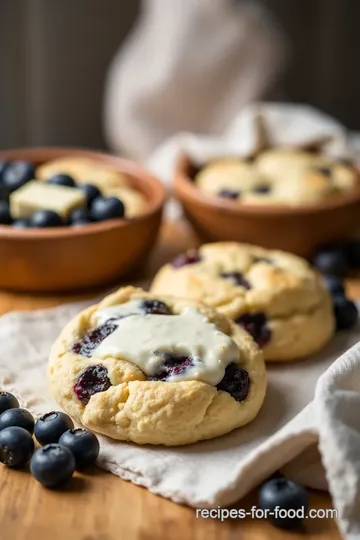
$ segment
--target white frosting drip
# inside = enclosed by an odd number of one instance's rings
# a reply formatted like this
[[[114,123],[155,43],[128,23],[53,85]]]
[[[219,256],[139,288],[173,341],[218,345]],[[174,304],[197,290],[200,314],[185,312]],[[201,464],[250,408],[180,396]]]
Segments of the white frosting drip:
[[[141,306],[142,300],[131,300],[131,301],[121,304],[108,307],[100,310],[95,313],[95,317],[96,325],[99,326],[104,323],[111,318],[123,315],[135,314],[139,314],[143,313],[140,306]]]
[[[154,376],[157,370],[164,362],[164,354],[169,354],[190,357],[194,364],[181,373],[169,376],[168,381],[193,380],[199,380],[214,386],[220,382],[224,376],[226,365],[239,360],[239,349],[233,340],[227,335],[222,332],[201,313],[190,306],[179,315],[136,314],[117,320],[117,329],[105,339],[94,351],[94,356],[103,359],[107,357],[122,358],[136,365],[148,376]],[[105,311],[108,318],[115,315],[115,308],[98,311],[99,319],[104,323]],[[129,303],[116,307],[121,308],[121,312],[117,311],[117,314],[129,313]]]

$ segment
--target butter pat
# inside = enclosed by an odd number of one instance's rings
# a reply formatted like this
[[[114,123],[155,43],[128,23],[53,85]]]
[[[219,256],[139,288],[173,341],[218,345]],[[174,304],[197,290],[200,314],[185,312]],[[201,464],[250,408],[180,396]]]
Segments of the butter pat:
[[[45,209],[55,211],[61,216],[66,219],[74,208],[82,207],[86,205],[86,200],[84,192],[79,189],[63,186],[47,184],[35,180],[27,183],[19,189],[13,192],[10,196],[10,208],[12,216],[17,219],[27,219],[36,211]]]

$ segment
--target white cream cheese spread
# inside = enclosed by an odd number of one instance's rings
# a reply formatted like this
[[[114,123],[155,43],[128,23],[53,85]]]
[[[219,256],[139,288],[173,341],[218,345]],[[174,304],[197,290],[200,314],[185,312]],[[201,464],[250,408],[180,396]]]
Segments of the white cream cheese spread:
[[[94,314],[97,326],[99,326],[107,321],[112,318],[115,318],[131,314],[140,314],[144,312],[141,309],[142,300],[131,300],[123,304],[116,305],[105,308],[98,311]]]
[[[148,376],[154,376],[159,368],[165,361],[168,355],[189,357],[193,364],[181,372],[169,375],[168,382],[183,380],[199,380],[214,386],[223,379],[227,365],[233,362],[238,363],[240,353],[236,344],[229,336],[222,332],[200,312],[191,306],[178,315],[141,314],[141,303],[135,301],[101,310],[95,315],[98,324],[118,315],[132,314],[116,321],[117,327],[114,332],[105,338],[94,351],[94,356],[103,359],[107,357],[120,358],[128,361],[136,365]]]

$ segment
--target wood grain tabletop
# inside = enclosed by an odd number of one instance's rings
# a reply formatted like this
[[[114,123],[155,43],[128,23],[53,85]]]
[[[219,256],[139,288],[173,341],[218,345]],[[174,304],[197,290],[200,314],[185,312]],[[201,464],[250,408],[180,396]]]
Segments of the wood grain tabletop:
[[[309,540],[337,540],[341,538],[334,519],[307,519],[303,532],[289,533],[274,528],[265,521],[251,518],[221,521],[216,519],[196,518],[194,510],[164,499],[95,467],[86,474],[77,474],[66,490],[50,491],[43,488],[33,479],[27,470],[11,470],[0,466],[0,540],[185,540],[296,540],[305,538]],[[153,275],[155,270],[176,254],[188,247],[196,245],[196,240],[185,226],[164,224],[158,244],[141,276],[131,276],[132,280]],[[0,292],[0,313],[15,310],[29,310],[57,305],[61,303],[94,296],[100,291],[90,291],[76,295],[34,295]],[[330,497],[322,492],[310,491],[310,507],[316,509],[332,508]],[[232,507],[249,509],[258,502],[256,490]],[[360,282],[353,281],[349,286],[350,295],[360,292]]]

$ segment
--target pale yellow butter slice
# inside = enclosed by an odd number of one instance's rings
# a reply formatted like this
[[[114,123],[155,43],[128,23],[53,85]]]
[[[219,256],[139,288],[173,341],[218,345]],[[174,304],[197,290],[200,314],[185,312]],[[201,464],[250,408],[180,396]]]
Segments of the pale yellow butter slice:
[[[10,196],[10,207],[12,216],[17,219],[27,219],[36,211],[44,209],[55,211],[61,216],[66,219],[74,208],[82,207],[86,205],[86,198],[84,192],[78,189],[69,187],[47,184],[35,180],[29,182],[19,189],[13,192]]]

